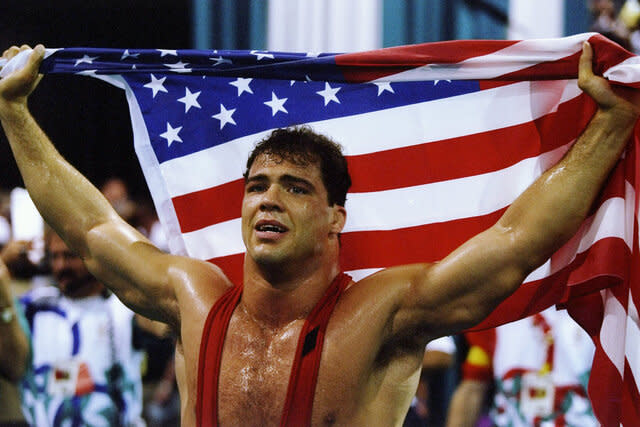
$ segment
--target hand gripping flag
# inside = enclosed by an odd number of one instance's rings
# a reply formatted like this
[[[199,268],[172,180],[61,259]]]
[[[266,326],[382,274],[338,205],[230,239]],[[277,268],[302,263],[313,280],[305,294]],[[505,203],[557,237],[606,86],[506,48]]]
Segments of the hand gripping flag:
[[[569,38],[519,41],[453,41],[392,48],[353,54],[307,54],[255,51],[134,50],[77,48],[50,50],[42,66],[43,73],[75,73],[103,79],[127,91],[137,154],[173,252],[217,263],[233,281],[241,280],[244,248],[239,231],[244,165],[252,146],[275,128],[305,124],[343,144],[354,183],[347,200],[348,219],[342,238],[342,268],[358,278],[382,268],[406,263],[438,261],[467,239],[493,225],[511,202],[547,168],[559,160],[586,126],[596,109],[591,99],[577,88],[576,77],[582,41],[589,40],[595,50],[595,71],[618,85],[640,85],[640,60],[598,34],[581,34]],[[525,283],[479,326],[488,327],[522,318],[554,304],[565,306],[592,336],[597,347],[589,390],[596,414],[604,425],[635,425],[640,417],[640,333],[637,309],[640,305],[638,232],[637,227],[638,141],[636,136],[612,175],[606,188],[576,236],[526,279]]]

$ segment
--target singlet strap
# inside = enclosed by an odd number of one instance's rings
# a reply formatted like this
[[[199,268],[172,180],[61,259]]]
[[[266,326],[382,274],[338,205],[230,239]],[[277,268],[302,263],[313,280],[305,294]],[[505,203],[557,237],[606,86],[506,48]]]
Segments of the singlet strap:
[[[288,386],[287,395],[281,421],[281,427],[298,427],[310,425],[313,401],[326,329],[331,315],[340,295],[352,279],[342,272],[334,280],[323,296],[306,319],[300,334]],[[229,322],[242,294],[242,286],[235,286],[226,292],[214,305],[210,311],[204,326],[199,358],[196,406],[196,421],[198,427],[218,426],[218,391],[222,352]]]
[[[323,296],[306,319],[300,334],[288,386],[287,394],[280,426],[285,427],[296,427],[311,426],[312,409],[326,329],[331,315],[341,294],[351,281],[351,277],[341,272],[334,280]]]
[[[196,404],[196,426],[218,426],[218,392],[219,378],[223,346],[231,317],[240,299],[243,289],[242,285],[237,285],[225,292],[222,297],[217,300],[210,311],[204,326],[202,340],[200,347]]]

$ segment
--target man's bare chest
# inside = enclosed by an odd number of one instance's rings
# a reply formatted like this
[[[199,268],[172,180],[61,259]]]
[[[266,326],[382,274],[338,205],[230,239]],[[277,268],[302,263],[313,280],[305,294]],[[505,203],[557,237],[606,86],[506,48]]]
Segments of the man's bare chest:
[[[300,333],[305,320],[296,321],[279,329],[263,328],[235,314],[230,323],[223,348],[219,384],[219,400],[218,404],[221,421],[228,420],[262,420],[268,422],[261,422],[255,425],[279,425],[286,398],[287,389]]]

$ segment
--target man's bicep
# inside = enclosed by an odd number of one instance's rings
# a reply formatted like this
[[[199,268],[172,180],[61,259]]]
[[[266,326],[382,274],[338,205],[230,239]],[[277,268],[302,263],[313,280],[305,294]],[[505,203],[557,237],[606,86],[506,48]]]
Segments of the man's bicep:
[[[433,265],[420,280],[420,296],[429,302],[429,306],[437,308],[438,316],[444,323],[448,323],[456,330],[460,327],[465,328],[475,325],[487,316],[494,308],[520,285],[528,273],[528,266],[515,243],[517,241],[510,230],[495,226],[466,242],[441,261]]]
[[[174,323],[178,320],[177,298],[169,274],[170,268],[178,262],[179,258],[165,253],[155,247],[135,229],[122,221],[116,221],[96,226],[87,235],[87,256],[84,261],[91,272],[133,310],[153,319]]]

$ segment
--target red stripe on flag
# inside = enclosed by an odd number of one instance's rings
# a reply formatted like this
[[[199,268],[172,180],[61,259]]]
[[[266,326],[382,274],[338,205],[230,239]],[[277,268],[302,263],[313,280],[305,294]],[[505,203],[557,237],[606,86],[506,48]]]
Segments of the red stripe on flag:
[[[434,224],[389,231],[373,231],[344,233],[341,237],[342,246],[341,251],[341,266],[344,271],[366,268],[378,268],[418,262],[431,262],[441,259],[467,239],[494,224],[504,211],[499,211],[488,215],[454,221],[447,223]],[[236,280],[242,277],[242,269],[244,254],[235,254],[227,256],[214,258],[208,260],[222,269],[232,282],[239,284]]]
[[[241,206],[244,193],[244,180],[240,179],[218,186],[172,198],[172,201],[178,218],[182,233],[194,231],[211,225],[217,223],[240,217],[241,213]]]
[[[461,244],[470,238],[493,225],[500,217],[505,209],[485,215],[445,222],[405,228],[393,230],[365,231],[344,233],[341,237],[342,246],[341,251],[341,267],[346,271],[355,269],[389,267],[398,265],[423,262],[433,262],[442,259]]]
[[[637,384],[632,371],[627,360],[625,360],[624,377],[623,384],[622,405],[621,424],[625,426],[632,426],[640,423],[640,395]],[[631,351],[636,351],[636,349],[631,349]],[[628,321],[632,321],[630,318]]]
[[[588,39],[593,49],[594,55],[594,73],[601,75],[609,68],[618,64],[634,56],[636,56],[600,34],[595,34]]]
[[[552,76],[554,80],[565,79],[576,79],[578,75],[578,62],[581,52],[576,52],[575,54],[562,58],[553,61],[543,62],[534,65],[517,71],[500,76],[497,80],[507,81],[538,80],[545,80]]]
[[[599,340],[595,341],[596,347],[588,388],[588,392],[594,413],[603,427],[618,427],[620,422],[621,404],[621,399],[620,392],[623,386],[623,381],[618,371],[608,357],[603,349]]]
[[[463,41],[448,41],[407,46],[392,47],[368,52],[343,54],[335,56],[335,62],[341,69],[346,80],[350,82],[367,82],[428,64],[435,63],[457,63],[467,59],[493,53],[516,43],[518,41],[488,40],[481,41],[471,40]]]
[[[227,256],[214,258],[207,261],[212,263],[219,267],[225,274],[230,281],[235,284],[241,284],[243,279],[243,275],[244,253],[239,254],[235,254]]]

